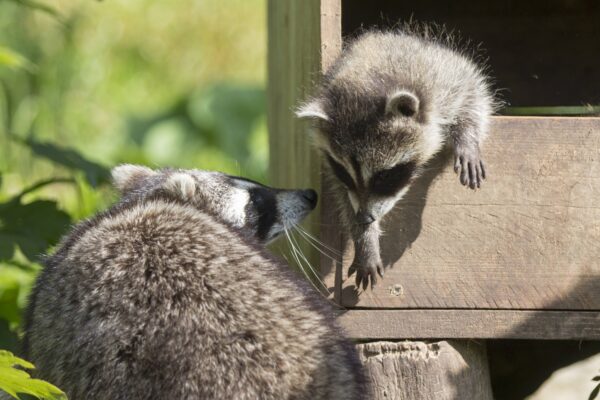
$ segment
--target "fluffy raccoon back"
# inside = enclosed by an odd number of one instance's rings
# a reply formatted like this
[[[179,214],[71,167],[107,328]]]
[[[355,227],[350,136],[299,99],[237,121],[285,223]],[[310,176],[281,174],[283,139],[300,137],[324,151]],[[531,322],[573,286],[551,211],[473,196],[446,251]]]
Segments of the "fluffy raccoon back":
[[[486,66],[483,62],[473,63],[473,56],[460,49],[453,38],[440,28],[438,33],[431,33],[434,28],[406,26],[398,31],[371,31],[364,34],[349,44],[336,64],[328,72],[325,77],[325,87],[344,88],[344,90],[356,93],[357,98],[367,96],[367,98],[384,97],[399,88],[407,89],[418,95],[429,118],[441,125],[453,124],[458,118],[477,109],[479,114],[488,116],[498,107],[495,101],[488,77],[485,73]],[[357,100],[357,107],[365,106]],[[331,106],[327,111],[335,113]]]
[[[214,398],[264,399],[307,398],[359,398],[361,381],[356,356],[339,336],[331,321],[330,308],[312,293],[310,287],[259,248],[210,216],[184,205],[157,200],[125,206],[118,212],[105,214],[67,240],[49,263],[36,286],[35,301],[27,334],[30,347],[28,356],[38,365],[39,375],[64,389],[71,399],[120,399],[181,398],[193,399]]]

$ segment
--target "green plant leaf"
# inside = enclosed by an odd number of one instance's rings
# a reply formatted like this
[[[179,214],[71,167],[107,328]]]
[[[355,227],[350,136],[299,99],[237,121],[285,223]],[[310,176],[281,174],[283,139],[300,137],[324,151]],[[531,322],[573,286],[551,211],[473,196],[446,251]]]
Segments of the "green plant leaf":
[[[18,325],[21,321],[22,313],[26,305],[27,297],[38,271],[30,267],[26,269],[22,266],[12,265],[12,263],[0,263],[0,318],[8,322],[13,326]]]
[[[54,8],[43,3],[31,0],[12,0],[12,1],[34,10],[40,11],[50,15],[56,18],[61,22],[62,22],[61,14]]]
[[[8,67],[12,69],[23,69],[33,73],[36,69],[38,67],[26,58],[17,52],[7,47],[0,46],[0,66],[4,66]]]
[[[49,246],[56,244],[71,222],[70,215],[59,209],[56,202],[47,200],[39,200],[24,204],[19,201],[12,200],[5,203],[0,203],[0,260],[6,260],[11,258],[17,245],[30,261],[35,260],[47,250]]]
[[[109,182],[110,178],[110,171],[104,166],[88,160],[73,149],[58,146],[54,144],[46,142],[39,142],[32,138],[28,138],[20,141],[30,148],[32,152],[39,156],[47,159],[70,169],[84,172],[86,179],[94,188],[100,184]]]
[[[596,377],[592,378],[592,381],[600,381],[600,376],[594,376]]]
[[[265,113],[266,102],[264,89],[258,87],[250,86],[236,86],[225,84],[218,84],[206,90],[197,92],[190,96],[188,106],[188,112],[191,120],[207,141],[235,159],[244,162],[249,155],[248,140],[256,124]]]
[[[66,395],[59,389],[53,385],[42,380],[32,378],[25,370],[14,368],[19,367],[27,369],[33,369],[34,365],[20,358],[5,350],[0,350],[0,389],[18,399],[18,394],[28,394],[40,399],[47,399],[58,400],[67,399]]]

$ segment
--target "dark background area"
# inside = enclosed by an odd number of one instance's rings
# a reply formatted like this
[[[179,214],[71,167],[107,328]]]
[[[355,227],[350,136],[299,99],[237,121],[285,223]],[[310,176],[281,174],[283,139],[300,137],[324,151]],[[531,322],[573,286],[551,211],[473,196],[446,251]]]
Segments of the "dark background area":
[[[592,0],[475,1],[471,0],[457,0],[449,2],[430,0],[410,2],[383,0],[366,3],[360,0],[343,0],[342,25],[344,36],[351,36],[364,28],[375,26],[392,27],[398,22],[412,18],[418,21],[439,23],[456,32],[463,38],[471,40],[473,45],[481,44],[481,55],[489,57],[490,73],[495,79],[495,87],[501,90],[502,97],[513,107],[574,106],[600,103],[600,2]]]

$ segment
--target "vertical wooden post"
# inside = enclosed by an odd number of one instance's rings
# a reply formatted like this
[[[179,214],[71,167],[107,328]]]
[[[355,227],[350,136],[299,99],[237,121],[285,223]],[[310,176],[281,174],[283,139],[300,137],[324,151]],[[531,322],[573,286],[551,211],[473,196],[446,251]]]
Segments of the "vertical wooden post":
[[[388,400],[392,399],[415,400],[493,400],[484,343],[464,341],[414,342],[407,341],[399,342],[372,342],[357,345],[361,361],[365,367],[373,400]]]
[[[268,105],[267,109],[270,151],[270,177],[272,185],[282,187],[301,187],[320,188],[320,159],[310,144],[307,123],[296,118],[293,111],[301,102],[307,99],[319,78],[321,72],[331,64],[341,49],[341,0],[268,0]],[[322,266],[317,269],[326,286],[333,291],[336,267],[335,262],[325,256],[320,257],[317,251],[305,245],[303,249],[313,267]],[[324,215],[323,226],[330,226],[329,214],[325,209],[322,214],[318,209],[306,222],[308,229],[316,236],[320,236],[320,216]],[[334,245],[337,249],[340,245],[339,234],[334,232]],[[319,206],[328,202],[321,192]]]
[[[294,117],[294,109],[308,94],[320,72],[320,0],[268,0],[268,107],[267,111],[270,149],[270,171],[271,185],[287,187],[319,187],[319,163],[317,155],[311,148],[305,123]]]

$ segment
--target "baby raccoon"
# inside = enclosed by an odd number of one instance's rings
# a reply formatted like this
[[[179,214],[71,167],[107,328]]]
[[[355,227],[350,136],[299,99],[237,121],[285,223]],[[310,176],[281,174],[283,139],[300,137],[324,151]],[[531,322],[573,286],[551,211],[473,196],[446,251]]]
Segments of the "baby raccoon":
[[[354,348],[333,322],[334,314],[329,304],[312,289],[307,282],[266,252],[263,245],[303,219],[316,206],[317,196],[313,190],[282,190],[270,188],[249,180],[220,173],[194,170],[155,170],[124,164],[113,170],[114,183],[123,195],[122,200],[108,210],[76,226],[62,242],[54,255],[48,258],[33,290],[26,319],[25,353],[37,365],[36,376],[48,380],[64,390],[71,400],[228,399],[359,399],[364,397],[364,380]]]
[[[376,274],[384,275],[379,251],[380,221],[404,195],[428,162],[446,143],[454,149],[454,170],[459,174],[461,183],[474,189],[479,187],[487,175],[480,153],[480,146],[488,131],[489,120],[495,105],[486,74],[468,56],[452,47],[426,27],[417,30],[409,28],[394,32],[373,31],[365,33],[349,44],[323,78],[316,95],[298,109],[297,116],[314,120],[314,143],[322,151],[327,172],[333,179],[342,221],[348,228],[355,245],[355,259],[349,270],[349,276],[357,270],[356,285],[366,290],[370,277],[372,287],[376,282]]]

